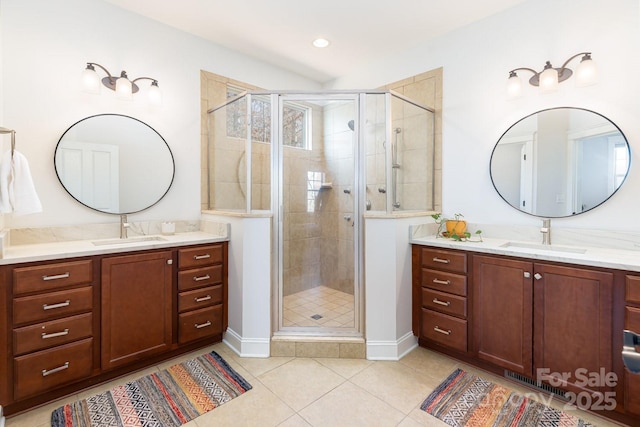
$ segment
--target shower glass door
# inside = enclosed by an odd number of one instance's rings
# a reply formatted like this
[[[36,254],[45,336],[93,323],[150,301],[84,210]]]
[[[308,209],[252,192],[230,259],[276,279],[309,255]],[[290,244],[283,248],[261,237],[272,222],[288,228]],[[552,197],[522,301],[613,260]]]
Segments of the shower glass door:
[[[358,335],[360,331],[360,235],[358,177],[357,125],[358,121],[357,95],[319,95],[279,95],[279,139],[276,167],[279,182],[277,218],[275,229],[278,236],[278,334],[337,335]]]

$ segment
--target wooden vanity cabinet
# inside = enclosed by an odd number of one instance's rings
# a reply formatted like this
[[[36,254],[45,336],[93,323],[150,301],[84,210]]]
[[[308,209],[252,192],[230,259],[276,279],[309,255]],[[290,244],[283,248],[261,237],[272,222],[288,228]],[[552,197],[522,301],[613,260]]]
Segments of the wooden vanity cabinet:
[[[460,352],[467,352],[467,322],[467,255],[461,252],[428,248],[415,248],[414,258],[418,261],[419,268],[415,269],[420,277],[414,285],[418,288],[414,295],[419,303],[413,310],[419,318],[414,323],[414,330],[421,341],[447,347]]]
[[[472,335],[473,349],[478,358],[509,370],[528,376],[533,376],[532,350],[533,340],[533,292],[532,263],[488,256],[479,256],[473,255],[473,320]]]
[[[15,268],[12,270],[11,335],[12,346],[11,351],[13,368],[12,373],[13,395],[14,399],[24,399],[88,377],[93,373],[94,337],[95,333],[93,319],[94,291],[93,261],[89,259],[74,261],[42,264]]]
[[[158,362],[220,341],[227,326],[227,242],[221,242],[163,249],[137,251],[117,255],[107,254],[88,257],[0,266],[0,371],[0,404],[5,415],[11,415]]]
[[[227,289],[224,279],[226,275],[223,260],[226,259],[225,247],[218,245],[212,245],[178,250],[178,343],[183,344],[205,338],[219,336],[226,330],[226,313]]]
[[[640,415],[640,376],[625,375],[625,402],[622,410],[621,386],[604,383],[603,375],[623,373],[619,362],[621,348],[613,348],[619,341],[611,337],[622,323],[614,309],[614,303],[619,294],[620,274],[602,269],[519,258],[413,245],[413,329],[421,344],[499,374],[507,370],[535,381],[539,380],[577,396],[581,396],[609,405],[614,398],[620,406],[614,411],[604,411],[604,416],[631,411]],[[627,303],[626,326],[640,332],[640,277],[627,277]],[[468,340],[453,341],[452,337],[468,332]],[[446,325],[445,318],[453,325],[465,325],[457,329]],[[433,301],[446,301],[447,305],[441,306]],[[437,327],[448,334],[433,330]],[[597,400],[606,395],[608,400]]]
[[[613,294],[613,274],[582,267],[553,265],[544,263],[534,263],[534,366],[536,370],[547,369],[551,373],[536,375],[538,379],[556,384],[577,394],[582,392],[593,393],[613,392],[613,388],[604,384],[598,385],[585,384],[585,375],[596,374],[601,380],[604,374],[613,372],[613,350],[620,357],[620,349],[614,349],[612,344]],[[564,382],[561,376],[568,373],[569,377]]]
[[[143,359],[155,354],[167,351],[172,347],[172,251],[161,251],[103,258],[101,266],[101,309],[102,328],[101,341],[102,369],[106,370]]]
[[[625,312],[624,329],[632,331],[636,333],[640,333],[640,276],[632,275],[626,275],[625,280]],[[632,374],[626,367],[624,370],[624,407],[626,411],[640,416],[640,374]]]

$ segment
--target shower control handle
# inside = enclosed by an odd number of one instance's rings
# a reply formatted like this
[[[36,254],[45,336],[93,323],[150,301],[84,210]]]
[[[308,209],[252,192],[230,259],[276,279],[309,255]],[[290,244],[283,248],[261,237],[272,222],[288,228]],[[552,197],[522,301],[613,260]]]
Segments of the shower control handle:
[[[378,187],[378,192],[384,194],[386,193],[386,189],[382,187],[380,187],[379,189]]]
[[[346,221],[350,221],[351,219],[351,215],[344,215],[343,217]]]
[[[349,188],[346,188],[342,191],[346,194],[351,194],[351,188],[347,187]]]

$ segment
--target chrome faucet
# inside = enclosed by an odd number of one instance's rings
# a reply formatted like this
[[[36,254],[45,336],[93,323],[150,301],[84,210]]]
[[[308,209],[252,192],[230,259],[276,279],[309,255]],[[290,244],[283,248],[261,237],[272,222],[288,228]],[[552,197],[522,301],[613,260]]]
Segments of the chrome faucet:
[[[539,232],[541,232],[543,237],[542,242],[543,245],[550,245],[551,243],[551,228],[550,219],[543,219],[543,223],[542,227]]]
[[[120,239],[124,239],[128,238],[128,234],[127,231],[131,224],[128,222],[126,214],[122,214],[121,216],[120,214]]]

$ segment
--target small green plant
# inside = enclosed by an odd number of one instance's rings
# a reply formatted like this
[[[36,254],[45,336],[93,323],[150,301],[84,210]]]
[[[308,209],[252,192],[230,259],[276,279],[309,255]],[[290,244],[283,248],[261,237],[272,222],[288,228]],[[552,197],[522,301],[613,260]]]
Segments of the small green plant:
[[[456,241],[469,241],[482,242],[482,230],[477,230],[473,235],[477,237],[476,241],[471,239],[472,234],[468,231],[460,232],[458,230],[457,224],[463,221],[464,216],[459,213],[454,214],[453,219],[445,217],[439,212],[431,215],[437,225],[438,223],[438,228],[436,236],[438,238],[442,237],[449,238]],[[454,222],[450,233],[447,229],[447,225],[448,220]]]

